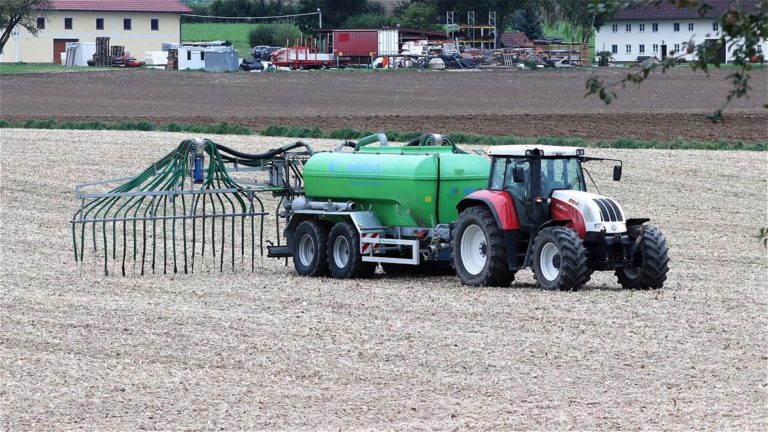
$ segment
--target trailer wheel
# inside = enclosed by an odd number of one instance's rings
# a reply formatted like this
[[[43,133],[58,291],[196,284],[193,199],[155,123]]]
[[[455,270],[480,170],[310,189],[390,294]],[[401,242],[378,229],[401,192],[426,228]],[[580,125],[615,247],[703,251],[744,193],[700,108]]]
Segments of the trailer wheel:
[[[635,289],[657,289],[662,288],[668,271],[668,248],[665,238],[659,229],[653,225],[645,225],[644,234],[631,266],[617,269],[615,273],[619,282],[624,288]],[[640,233],[640,226],[630,228],[630,238],[633,242]]]
[[[508,286],[514,278],[514,272],[508,271],[506,245],[502,231],[488,208],[476,206],[464,210],[459,217],[452,244],[454,259],[454,267],[463,284],[471,286]]]
[[[374,274],[376,267],[376,263],[366,262],[362,262],[362,255],[360,251],[360,238],[356,229],[349,222],[339,222],[333,226],[328,237],[327,250],[327,260],[331,275],[336,278],[354,278],[369,277]]]
[[[308,220],[300,223],[296,229],[293,238],[293,262],[297,273],[302,276],[325,276],[329,274],[329,270],[327,257],[328,227],[320,222]]]
[[[539,287],[550,290],[573,290],[584,284],[589,278],[590,273],[587,264],[587,253],[582,241],[573,229],[557,226],[542,229],[535,238],[532,250],[532,260],[534,276]]]

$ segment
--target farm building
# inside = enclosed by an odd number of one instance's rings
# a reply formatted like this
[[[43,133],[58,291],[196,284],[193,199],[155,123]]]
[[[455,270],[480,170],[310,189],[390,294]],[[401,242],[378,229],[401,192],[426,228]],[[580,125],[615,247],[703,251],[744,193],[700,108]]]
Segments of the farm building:
[[[664,2],[657,5],[652,5],[619,11],[613,19],[606,21],[596,34],[595,51],[607,51],[612,53],[613,60],[619,62],[634,62],[647,58],[664,59],[674,51],[677,56],[686,51],[686,43],[693,39],[696,43],[714,43],[723,35],[719,18],[733,2],[726,0],[713,0],[708,2],[713,7],[702,15],[696,8],[678,8],[670,3]],[[732,50],[722,46],[717,55],[721,63],[733,61]],[[757,48],[764,52],[768,47],[764,41]],[[686,60],[693,60],[695,54],[685,54]],[[760,1],[748,0],[758,7]]]
[[[177,0],[53,0],[51,10],[41,10],[36,19],[39,34],[35,37],[22,27],[17,27],[0,56],[0,62],[57,63],[61,63],[61,53],[65,51],[67,42],[81,42],[94,43],[97,37],[109,37],[112,45],[123,45],[126,51],[141,57],[145,51],[155,51],[160,49],[163,42],[180,43],[180,15],[192,11]]]

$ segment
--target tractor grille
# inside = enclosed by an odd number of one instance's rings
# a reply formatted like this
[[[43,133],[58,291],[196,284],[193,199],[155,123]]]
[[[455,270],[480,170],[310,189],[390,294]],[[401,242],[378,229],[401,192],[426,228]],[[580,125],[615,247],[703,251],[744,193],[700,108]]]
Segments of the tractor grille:
[[[599,199],[594,199],[594,200],[600,209],[602,221],[608,222],[621,221],[623,220],[621,212],[617,204],[613,200],[601,198]]]

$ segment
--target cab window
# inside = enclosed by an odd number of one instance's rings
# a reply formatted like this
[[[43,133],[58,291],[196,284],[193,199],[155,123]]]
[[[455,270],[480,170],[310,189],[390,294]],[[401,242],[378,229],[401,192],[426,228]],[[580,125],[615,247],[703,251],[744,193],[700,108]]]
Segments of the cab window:
[[[504,190],[504,177],[508,160],[507,158],[495,158],[492,173],[490,188],[492,190]]]

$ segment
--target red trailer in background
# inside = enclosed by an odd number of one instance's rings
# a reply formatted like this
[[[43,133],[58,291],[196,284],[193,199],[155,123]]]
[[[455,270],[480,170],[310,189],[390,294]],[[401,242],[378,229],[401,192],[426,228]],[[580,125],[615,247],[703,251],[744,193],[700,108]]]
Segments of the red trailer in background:
[[[291,46],[293,47],[282,48],[272,53],[272,64],[278,67],[288,67],[292,69],[309,69],[326,68],[335,65],[335,58],[333,54],[319,53],[307,46]]]
[[[379,44],[378,30],[338,30],[333,32],[333,54],[340,57],[374,57],[378,55],[378,42]]]

